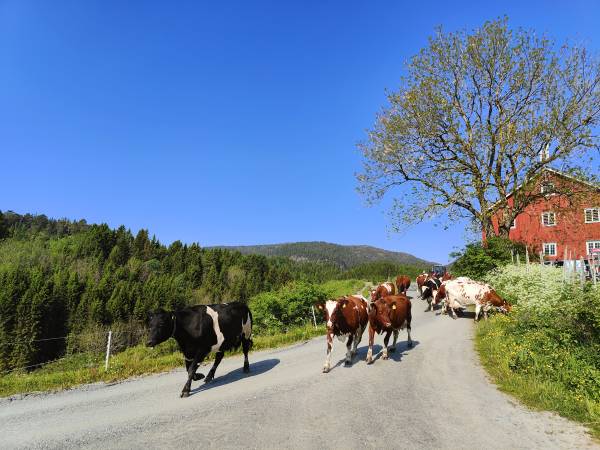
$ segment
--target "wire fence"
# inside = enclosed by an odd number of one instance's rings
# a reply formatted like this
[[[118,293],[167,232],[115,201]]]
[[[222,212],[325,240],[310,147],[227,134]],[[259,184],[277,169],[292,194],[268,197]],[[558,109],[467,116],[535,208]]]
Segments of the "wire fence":
[[[110,356],[137,345],[145,341],[147,334],[146,328],[140,325],[115,324],[117,326],[97,331],[80,333],[71,333],[65,336],[36,339],[28,339],[5,341],[0,341],[0,355],[11,355],[10,347],[21,346],[27,348],[35,347],[39,344],[64,341],[63,347],[59,350],[60,356],[35,363],[11,367],[10,363],[0,361],[0,367],[10,367],[10,369],[0,370],[0,375],[5,375],[16,372],[42,368],[48,364],[55,363],[71,356],[79,354],[88,356],[88,366],[97,365],[104,359],[105,363],[105,370],[109,369]]]

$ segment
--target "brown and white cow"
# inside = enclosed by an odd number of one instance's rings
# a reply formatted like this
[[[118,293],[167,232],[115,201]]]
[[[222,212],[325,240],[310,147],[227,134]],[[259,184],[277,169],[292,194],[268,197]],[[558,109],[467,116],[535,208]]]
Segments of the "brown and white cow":
[[[407,291],[410,286],[411,281],[409,277],[405,275],[398,275],[396,279],[397,292],[402,294],[406,294]]]
[[[412,348],[411,331],[411,302],[404,294],[386,296],[370,303],[368,316],[369,322],[369,346],[366,360],[367,364],[373,363],[373,346],[375,333],[380,334],[385,333],[384,339],[383,356],[383,360],[388,359],[388,343],[392,332],[394,337],[392,346],[389,349],[390,353],[395,351],[399,330],[406,328],[408,335],[408,346]]]
[[[374,301],[385,296],[390,295],[396,295],[396,288],[393,282],[384,282],[377,286],[375,289],[371,290],[371,301]]]
[[[315,306],[323,312],[327,327],[327,356],[322,372],[327,373],[331,367],[330,360],[334,339],[337,336],[342,343],[347,336],[347,349],[345,365],[350,365],[356,353],[358,345],[367,326],[368,320],[368,305],[366,299],[361,296],[345,296],[334,300],[329,300],[324,303],[317,303]]]
[[[449,272],[445,272],[441,279],[442,283],[443,281],[447,281],[453,279],[453,277]]]
[[[442,308],[445,312],[449,307],[453,319],[457,318],[455,310],[464,308],[468,305],[475,304],[475,321],[479,320],[479,315],[483,310],[484,318],[487,319],[487,312],[493,307],[499,308],[501,311],[510,312],[512,308],[510,304],[501,298],[490,285],[464,277],[460,277],[456,279],[443,282],[437,292],[435,300],[436,304],[444,300]]]
[[[425,282],[428,278],[428,272],[424,272],[419,275],[416,278],[417,291],[418,291],[420,297],[422,296],[423,292],[423,286]]]

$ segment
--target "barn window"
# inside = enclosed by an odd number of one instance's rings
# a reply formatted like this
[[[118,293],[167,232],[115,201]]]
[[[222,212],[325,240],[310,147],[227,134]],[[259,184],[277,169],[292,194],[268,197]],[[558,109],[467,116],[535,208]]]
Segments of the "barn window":
[[[556,224],[556,214],[553,212],[544,212],[542,215],[542,224],[545,226],[555,226]]]
[[[600,250],[600,241],[587,241],[586,243],[587,249],[587,253],[589,256],[592,252],[592,250],[596,249]]]
[[[557,244],[555,243],[544,243],[543,246],[543,252],[545,256],[556,256],[557,254]]]
[[[548,182],[544,182],[541,186],[541,193],[544,194],[551,194],[555,192],[555,187],[553,183]]]
[[[595,223],[600,222],[600,208],[588,208],[584,210],[585,212],[585,223]]]

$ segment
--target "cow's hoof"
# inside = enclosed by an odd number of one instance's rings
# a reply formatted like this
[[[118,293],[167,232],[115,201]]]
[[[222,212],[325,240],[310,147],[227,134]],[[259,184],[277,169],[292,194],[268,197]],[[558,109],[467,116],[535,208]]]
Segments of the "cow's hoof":
[[[389,355],[386,354],[382,356],[383,361],[384,360],[388,360],[389,359]]]
[[[408,348],[412,348],[413,347],[413,343],[414,342],[410,341],[408,343]]]
[[[330,367],[325,366],[327,367],[323,367],[322,373],[328,373],[330,369],[328,368]]]
[[[249,373],[250,371],[250,370],[249,366],[244,366],[243,371],[243,373]]]
[[[371,364],[373,363],[373,359],[371,357],[370,359],[366,359],[366,364],[370,365]]]
[[[214,378],[215,377],[209,374],[204,380],[204,383],[210,383]]]
[[[394,347],[392,347],[388,349],[389,352],[394,353],[396,350],[396,348]]]
[[[346,367],[350,367],[352,364],[352,362],[347,360],[344,362],[344,366]]]
[[[182,391],[180,397],[181,398],[185,398],[190,396],[190,392],[188,391]]]
[[[205,376],[204,374],[200,373],[195,373],[193,376],[193,380],[196,381],[202,380]]]

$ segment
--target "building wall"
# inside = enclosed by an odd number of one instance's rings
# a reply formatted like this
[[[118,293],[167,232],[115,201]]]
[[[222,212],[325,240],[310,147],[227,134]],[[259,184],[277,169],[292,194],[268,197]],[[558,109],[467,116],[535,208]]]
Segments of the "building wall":
[[[527,244],[530,252],[538,254],[542,249],[543,243],[557,243],[556,256],[545,256],[545,260],[565,260],[565,251],[567,251],[566,260],[577,259],[587,256],[586,241],[600,241],[600,223],[585,223],[584,208],[600,207],[600,193],[590,188],[590,192],[569,198],[555,194],[549,195],[535,203],[528,206],[524,212],[516,217],[516,227],[510,229],[509,238],[514,241],[518,241]],[[556,226],[543,226],[542,221],[542,213],[554,211],[556,215]],[[552,182],[559,187],[561,180],[553,179]],[[494,220],[495,233],[498,233],[497,220]]]

